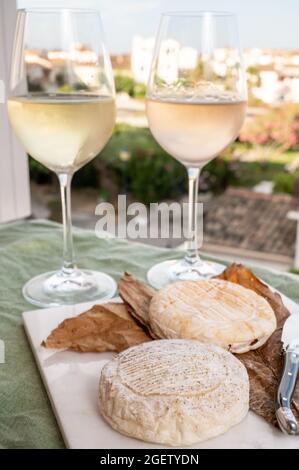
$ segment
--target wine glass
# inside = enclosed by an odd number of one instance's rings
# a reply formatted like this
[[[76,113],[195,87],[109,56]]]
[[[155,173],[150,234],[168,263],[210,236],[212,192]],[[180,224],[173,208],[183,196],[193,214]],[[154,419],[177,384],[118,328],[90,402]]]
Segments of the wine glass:
[[[111,64],[105,45],[99,12],[95,10],[71,9],[54,9],[27,9],[18,11],[12,60],[10,96],[7,103],[10,122],[17,136],[29,154],[36,160],[57,174],[59,180],[62,203],[63,233],[63,263],[60,271],[41,274],[27,282],[23,288],[23,295],[31,303],[40,306],[55,306],[111,298],[116,290],[116,283],[109,275],[100,272],[78,269],[74,258],[72,234],[70,186],[73,174],[89,162],[100,152],[111,136],[115,121],[115,95]]]
[[[247,95],[246,82],[239,42],[236,18],[232,14],[224,12],[204,12],[175,12],[163,14],[157,35],[146,98],[146,111],[150,129],[154,137],[163,148],[186,167],[189,179],[189,198],[187,250],[184,259],[162,262],[152,267],[148,273],[148,281],[156,288],[178,280],[194,280],[212,277],[223,270],[224,266],[214,262],[203,261],[198,255],[197,212],[198,177],[203,166],[218,155],[221,151],[237,137],[245,117]]]

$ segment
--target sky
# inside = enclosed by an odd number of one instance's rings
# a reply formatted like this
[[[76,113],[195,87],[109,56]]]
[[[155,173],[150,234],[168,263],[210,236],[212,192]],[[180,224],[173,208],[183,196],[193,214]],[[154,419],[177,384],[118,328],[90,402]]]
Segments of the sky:
[[[299,0],[18,0],[18,8],[35,7],[49,7],[98,8],[101,12],[108,48],[111,53],[123,53],[130,52],[133,35],[141,35],[147,37],[155,35],[161,12],[166,11],[193,10],[218,10],[235,12],[238,18],[242,47],[251,47],[293,49],[299,49]],[[36,35],[42,39],[43,33],[42,24],[36,26]]]

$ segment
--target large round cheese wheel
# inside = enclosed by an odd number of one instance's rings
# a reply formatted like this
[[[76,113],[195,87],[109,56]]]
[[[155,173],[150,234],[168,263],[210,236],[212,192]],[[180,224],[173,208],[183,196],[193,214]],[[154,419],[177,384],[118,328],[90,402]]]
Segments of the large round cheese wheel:
[[[156,293],[151,301],[149,315],[152,332],[159,338],[178,338],[193,339],[216,344],[235,353],[243,353],[259,347],[264,344],[276,328],[276,316],[268,302],[262,297],[251,290],[227,281],[212,279],[213,280],[190,281],[181,281],[168,285]]]
[[[99,389],[99,408],[103,417],[116,431],[141,440],[173,446],[189,445],[219,435],[241,421],[248,411],[249,393],[249,384],[247,372],[242,363],[230,353],[217,346],[190,340],[157,340],[127,349],[105,365],[101,374]]]

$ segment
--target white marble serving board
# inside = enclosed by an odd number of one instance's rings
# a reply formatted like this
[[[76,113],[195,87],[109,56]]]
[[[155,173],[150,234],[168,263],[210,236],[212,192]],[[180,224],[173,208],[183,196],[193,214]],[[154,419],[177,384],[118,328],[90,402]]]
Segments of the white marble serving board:
[[[162,446],[154,445],[123,436],[112,429],[102,420],[97,407],[98,383],[102,366],[112,357],[112,353],[79,353],[68,351],[47,350],[39,345],[58,324],[64,319],[81,313],[91,306],[90,304],[81,304],[75,306],[52,308],[30,311],[23,313],[24,326],[49,397],[66,445],[70,448],[123,449],[136,449],[163,448]],[[247,416],[241,423],[222,435],[194,446],[195,449],[232,448],[272,448],[299,449],[299,436],[295,437],[286,436],[250,411]],[[299,314],[299,306],[289,299],[283,296],[284,303],[292,313]]]

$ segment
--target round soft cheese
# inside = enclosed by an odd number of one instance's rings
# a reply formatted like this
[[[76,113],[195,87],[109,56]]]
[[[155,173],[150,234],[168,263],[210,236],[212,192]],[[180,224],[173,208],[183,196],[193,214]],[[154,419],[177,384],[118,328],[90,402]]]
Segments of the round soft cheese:
[[[230,353],[215,345],[207,344],[191,340],[157,340],[127,349],[105,365],[102,370],[99,388],[99,409],[104,419],[118,432],[145,441],[173,446],[190,445],[223,433],[243,419],[248,411],[249,401],[249,382],[246,369],[240,361]]]
[[[276,317],[274,311],[265,299],[251,290],[237,284],[222,280],[211,279],[213,280],[189,281],[181,281],[170,284],[157,292],[151,300],[149,313],[151,328],[154,334],[160,338],[170,338],[195,339],[205,342],[216,344],[235,353],[243,353],[259,347],[266,342],[276,328]]]

